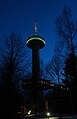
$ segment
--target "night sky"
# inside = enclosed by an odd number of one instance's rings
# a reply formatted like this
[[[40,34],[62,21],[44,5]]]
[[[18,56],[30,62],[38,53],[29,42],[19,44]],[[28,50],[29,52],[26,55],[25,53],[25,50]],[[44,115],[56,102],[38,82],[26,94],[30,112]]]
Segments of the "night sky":
[[[56,35],[55,28],[55,24],[54,24],[57,17],[58,16],[60,15],[62,11],[64,6],[69,6],[75,16],[77,16],[77,0],[0,0],[0,40],[2,41],[5,35],[10,35],[10,33],[14,32],[18,34],[21,34],[22,38],[23,42],[24,40],[24,45],[28,36],[34,35],[34,20],[38,21],[37,22],[38,31],[38,35],[42,36],[45,40],[46,42],[46,46],[41,51],[41,59],[43,59],[44,63],[48,63],[48,61],[52,58],[54,50],[55,42],[57,37]]]

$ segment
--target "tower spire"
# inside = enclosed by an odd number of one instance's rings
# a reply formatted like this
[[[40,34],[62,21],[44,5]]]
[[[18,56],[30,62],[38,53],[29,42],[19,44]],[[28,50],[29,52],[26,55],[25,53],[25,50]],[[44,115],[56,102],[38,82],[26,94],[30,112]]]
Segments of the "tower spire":
[[[37,24],[35,19],[34,24],[34,34],[37,35]]]

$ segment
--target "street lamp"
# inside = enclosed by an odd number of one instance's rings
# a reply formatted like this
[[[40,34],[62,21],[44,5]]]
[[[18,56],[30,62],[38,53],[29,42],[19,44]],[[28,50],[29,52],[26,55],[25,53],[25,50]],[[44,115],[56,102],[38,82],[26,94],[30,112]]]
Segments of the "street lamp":
[[[49,119],[50,113],[51,112],[47,112],[47,115],[48,119]]]
[[[29,116],[31,114],[31,110],[29,110],[28,113]]]

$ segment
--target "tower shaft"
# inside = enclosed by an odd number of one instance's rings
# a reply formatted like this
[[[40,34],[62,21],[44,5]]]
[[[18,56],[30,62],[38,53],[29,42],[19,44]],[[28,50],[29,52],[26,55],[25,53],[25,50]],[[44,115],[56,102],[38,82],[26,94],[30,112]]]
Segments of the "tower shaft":
[[[33,84],[32,85],[33,89],[32,87],[34,97],[35,109],[35,115],[37,115],[38,109],[39,96],[38,83],[37,82],[40,78],[40,69],[39,56],[39,46],[34,46],[34,48],[32,50],[32,80]]]
[[[40,67],[39,54],[39,46],[35,46],[32,50],[32,79],[35,80],[40,79]]]
[[[43,38],[39,36],[35,35],[36,36],[32,36],[28,38],[26,43],[28,47],[32,49],[32,81],[31,82],[32,86],[31,84],[32,89],[31,87],[32,91],[34,103],[35,115],[36,117],[37,113],[38,111],[39,113],[39,106],[40,102],[39,104],[40,100],[39,91],[39,86],[38,81],[41,80],[40,71],[40,67],[39,54],[39,50],[45,46],[45,42]],[[37,29],[35,26],[35,34],[37,30]]]

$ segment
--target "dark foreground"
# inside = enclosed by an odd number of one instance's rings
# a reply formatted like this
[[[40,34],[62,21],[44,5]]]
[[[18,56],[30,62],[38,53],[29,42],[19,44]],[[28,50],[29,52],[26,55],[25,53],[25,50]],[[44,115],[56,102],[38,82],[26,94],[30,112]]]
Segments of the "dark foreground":
[[[62,114],[64,115],[54,114],[56,115],[52,115],[48,117],[46,116],[47,117],[43,116],[37,116],[29,115],[28,117],[28,115],[20,117],[20,119],[77,119],[77,115],[68,115]]]

